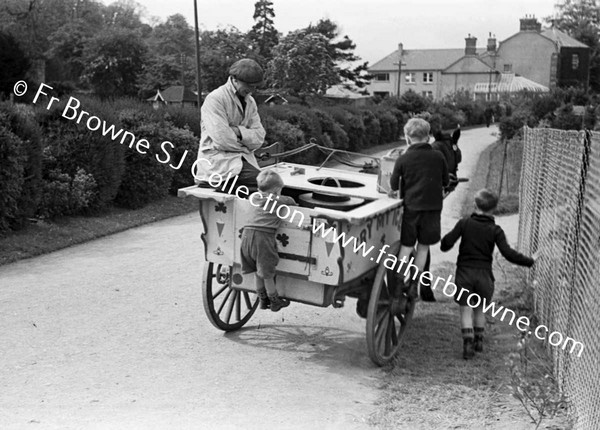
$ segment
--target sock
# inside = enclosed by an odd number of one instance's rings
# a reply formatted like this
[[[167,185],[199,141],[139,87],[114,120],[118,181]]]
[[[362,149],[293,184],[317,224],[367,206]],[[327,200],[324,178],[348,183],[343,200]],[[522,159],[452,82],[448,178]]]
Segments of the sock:
[[[483,336],[485,328],[483,327],[474,327],[474,329],[475,337],[479,337],[483,338]]]
[[[474,335],[474,331],[473,328],[462,328],[461,330],[463,339],[464,339],[468,338],[473,339]]]

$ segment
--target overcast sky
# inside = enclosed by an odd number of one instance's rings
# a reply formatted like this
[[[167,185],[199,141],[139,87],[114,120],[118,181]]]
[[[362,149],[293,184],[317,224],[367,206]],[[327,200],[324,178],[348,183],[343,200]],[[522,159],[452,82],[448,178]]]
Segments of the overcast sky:
[[[302,28],[325,17],[334,21],[357,45],[355,53],[372,64],[395,50],[399,42],[403,43],[405,49],[428,48],[464,48],[464,38],[470,33],[478,38],[477,46],[485,46],[489,32],[494,33],[500,42],[519,31],[519,19],[527,14],[542,18],[553,15],[555,0],[318,0],[273,0],[276,15],[274,20],[277,30],[283,33]],[[255,0],[197,0],[200,29],[214,30],[221,26],[233,25],[243,32],[249,30],[254,23],[252,18]],[[138,0],[146,9],[146,20],[153,16],[163,20],[170,15],[178,13],[184,15],[193,27],[193,0]],[[102,0],[109,5],[111,0]]]

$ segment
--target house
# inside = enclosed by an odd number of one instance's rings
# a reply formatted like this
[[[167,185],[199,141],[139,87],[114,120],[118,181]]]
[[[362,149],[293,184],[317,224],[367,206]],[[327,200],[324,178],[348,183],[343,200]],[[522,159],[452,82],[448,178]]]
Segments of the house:
[[[410,89],[421,95],[437,99],[460,90],[465,90],[473,94],[476,86],[481,97],[484,87],[488,90],[485,99],[497,99],[499,95],[498,91],[509,93],[520,87],[522,91],[545,91],[556,86],[580,86],[587,87],[589,76],[590,53],[588,47],[555,28],[542,29],[540,23],[533,17],[526,16],[520,20],[520,31],[496,45],[496,38],[490,33],[485,50],[477,47],[477,38],[469,34],[465,41],[465,49],[432,49],[406,50],[400,43],[398,49],[369,68],[369,72],[375,77],[367,88],[370,94],[378,96],[399,95]],[[493,89],[498,90],[494,95]]]
[[[197,95],[188,88],[183,86],[171,86],[162,91],[158,90],[154,96],[147,99],[147,101],[152,102],[154,108],[156,109],[161,105],[170,105],[191,106],[197,106]]]

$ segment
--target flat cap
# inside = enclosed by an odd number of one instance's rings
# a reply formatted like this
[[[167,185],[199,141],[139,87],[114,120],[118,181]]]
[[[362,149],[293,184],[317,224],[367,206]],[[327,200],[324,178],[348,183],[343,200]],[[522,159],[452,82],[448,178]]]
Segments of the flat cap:
[[[249,84],[260,84],[263,80],[263,70],[257,62],[251,59],[245,59],[237,60],[229,69],[229,74],[239,80]]]

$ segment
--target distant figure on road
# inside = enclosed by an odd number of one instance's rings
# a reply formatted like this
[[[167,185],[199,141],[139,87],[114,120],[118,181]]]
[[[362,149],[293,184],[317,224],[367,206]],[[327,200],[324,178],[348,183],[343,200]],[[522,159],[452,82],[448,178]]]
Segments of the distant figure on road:
[[[484,112],[484,116],[486,121],[486,127],[490,128],[489,127],[492,122],[493,124],[494,112],[494,111],[490,105],[489,105],[485,108]]]
[[[243,59],[236,62],[230,67],[228,82],[211,92],[206,98],[201,109],[201,137],[194,176],[197,183],[208,180],[211,174],[218,174],[224,180],[231,173],[230,183],[237,176],[236,184],[257,187],[256,178],[260,170],[253,152],[263,145],[266,132],[261,123],[256,103],[251,94],[263,82],[263,70],[258,63],[251,59]],[[227,189],[229,184],[224,184],[221,189]]]

